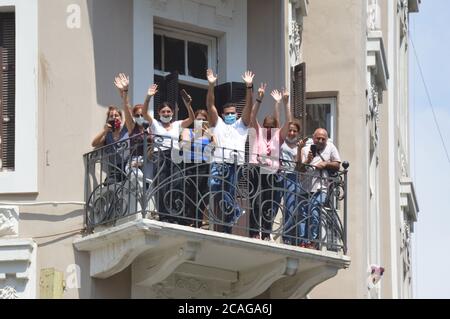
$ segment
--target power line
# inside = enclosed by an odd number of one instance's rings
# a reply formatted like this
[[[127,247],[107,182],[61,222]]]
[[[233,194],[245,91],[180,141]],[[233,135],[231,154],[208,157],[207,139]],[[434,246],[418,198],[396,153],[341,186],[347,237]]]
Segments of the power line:
[[[437,129],[445,152],[449,163],[450,163],[450,158],[449,153],[446,147],[443,137],[434,109],[429,91],[423,73],[422,69],[415,47],[414,43],[411,37],[409,37],[412,45],[414,54],[416,61],[420,74],[426,93],[429,104],[430,107],[432,112],[435,124]]]

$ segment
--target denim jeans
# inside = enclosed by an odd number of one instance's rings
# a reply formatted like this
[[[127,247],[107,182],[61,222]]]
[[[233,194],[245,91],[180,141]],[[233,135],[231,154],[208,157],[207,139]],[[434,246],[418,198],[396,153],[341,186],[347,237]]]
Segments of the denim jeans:
[[[319,239],[319,230],[321,214],[322,209],[325,203],[326,203],[327,195],[325,192],[319,190],[316,192],[311,194],[311,198],[308,206],[306,209],[307,214],[309,218],[307,219],[308,239],[315,241]]]
[[[299,179],[299,175],[295,173],[290,173],[288,172],[283,175],[285,192],[284,195],[284,216],[283,239],[284,242],[290,244],[298,244],[305,242],[306,234],[306,212],[305,208],[307,201],[306,193],[301,186]]]
[[[236,190],[239,179],[237,172],[239,166],[234,164],[222,163],[211,163],[211,175],[209,183],[210,183],[211,194],[214,202],[215,218],[219,219],[219,223],[226,224],[222,229],[224,233],[231,233],[232,225],[238,220],[242,213],[241,209],[236,201]]]

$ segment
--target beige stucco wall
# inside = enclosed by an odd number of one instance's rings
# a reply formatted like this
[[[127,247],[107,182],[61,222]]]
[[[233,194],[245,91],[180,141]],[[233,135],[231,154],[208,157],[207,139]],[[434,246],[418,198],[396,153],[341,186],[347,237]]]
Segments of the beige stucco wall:
[[[383,104],[380,110],[380,153],[380,162],[379,166],[380,170],[380,205],[381,241],[381,262],[382,266],[388,266],[391,262],[391,234],[390,229],[391,225],[390,214],[390,201],[392,197],[389,190],[389,161],[394,159],[396,154],[389,154],[389,138],[393,138],[388,135],[389,129],[389,107],[394,107],[389,105],[389,92],[385,92],[383,99]],[[382,12],[382,19],[381,24],[384,37],[385,50],[389,50],[388,37],[388,7],[389,3],[386,1],[380,1],[380,8]],[[392,286],[393,282],[393,276],[392,269],[388,269],[383,277],[381,294],[383,298],[393,298]],[[391,72],[390,76],[391,80],[396,75]]]
[[[308,16],[304,20],[303,43],[307,74],[306,87],[308,92],[338,91],[337,114],[337,144],[342,159],[350,162],[348,196],[348,254],[352,259],[350,269],[340,271],[337,276],[318,286],[311,292],[310,297],[315,298],[363,298],[366,294],[366,273],[367,265],[366,236],[367,232],[365,216],[368,209],[368,141],[365,117],[367,108],[365,95],[366,83],[366,52],[365,48],[366,38],[366,21],[365,17],[366,9],[365,1],[355,0],[329,1],[325,0],[310,1]]]
[[[270,94],[273,89],[280,89],[285,86],[284,79],[285,74],[284,47],[284,38],[281,37],[283,25],[282,5],[281,1],[262,0],[248,0],[247,9],[247,39],[248,43],[247,58],[247,68],[255,73],[254,86],[255,93],[261,82],[267,83],[266,94],[257,117],[261,122],[265,116],[273,113],[273,107],[274,101]],[[280,116],[284,121],[284,112],[282,109]]]
[[[83,154],[91,150],[91,140],[102,129],[108,104],[121,103],[113,84],[113,75],[118,72],[132,73],[132,2],[117,0],[38,0],[39,75],[38,136],[38,193],[30,195],[0,195],[0,201],[84,201],[84,175]],[[64,298],[115,297],[129,297],[130,292],[129,283],[130,271],[126,270],[107,282],[100,280],[91,281],[89,275],[89,259],[87,254],[75,251],[72,244],[74,238],[73,231],[83,228],[83,205],[51,205],[20,206],[20,237],[32,237],[38,243],[37,262],[38,277],[41,268],[54,268],[64,273],[69,265],[78,264],[81,268],[81,289],[68,289],[64,294]],[[66,11],[69,4],[78,4],[81,10],[81,28],[72,29],[67,28],[66,21],[69,15]],[[126,289],[110,289],[119,285]]]
[[[404,93],[400,87],[401,76],[400,71],[400,26],[400,16],[397,12],[397,4],[386,0],[380,1],[383,13],[386,17],[382,22],[385,46],[389,61],[390,78],[388,91],[384,94],[384,102],[380,111],[381,139],[380,161],[381,191],[381,209],[383,221],[382,236],[382,265],[387,268],[381,284],[383,298],[408,298],[412,296],[412,287],[403,284],[403,267],[400,254],[401,238],[401,221],[403,217],[400,205],[400,193],[399,182],[402,175],[398,146],[406,151],[410,148],[404,143],[409,143],[408,128],[409,124],[407,98],[407,89]],[[405,118],[399,118],[399,111],[402,99],[406,110]],[[409,171],[410,155],[406,153],[406,166]],[[406,136],[400,135],[402,126]],[[387,20],[390,8],[391,21]],[[406,86],[408,80],[406,76]]]

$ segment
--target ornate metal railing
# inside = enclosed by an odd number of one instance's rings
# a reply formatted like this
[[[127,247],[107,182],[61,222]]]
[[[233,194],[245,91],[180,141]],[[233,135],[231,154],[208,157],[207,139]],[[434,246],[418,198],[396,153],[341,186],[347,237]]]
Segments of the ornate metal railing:
[[[143,134],[95,150],[84,155],[86,173],[85,180],[86,224],[89,233],[99,226],[112,226],[124,218],[139,217],[230,233],[318,249],[346,252],[347,198],[347,175],[348,163],[344,163],[344,170],[334,173],[315,170],[311,167],[283,161],[278,169],[243,162],[236,152],[228,154],[228,162],[222,159],[210,162],[216,149],[212,146],[204,148],[203,159],[199,156],[196,163],[189,163],[191,158],[186,152],[190,146],[180,148],[177,143],[169,142],[162,137]],[[222,155],[228,151],[221,150]]]

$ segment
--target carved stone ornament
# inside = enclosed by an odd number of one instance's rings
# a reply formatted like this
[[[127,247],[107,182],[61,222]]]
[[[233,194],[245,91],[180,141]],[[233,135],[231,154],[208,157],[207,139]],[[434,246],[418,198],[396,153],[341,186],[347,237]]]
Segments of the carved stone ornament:
[[[408,0],[398,0],[397,3],[397,12],[400,13],[401,27],[402,28],[401,31],[403,36],[406,36],[408,33],[408,28],[409,30],[408,23],[408,19],[409,11],[408,4]]]
[[[368,103],[370,118],[372,120],[374,124],[375,138],[375,142],[378,143],[379,139],[379,91],[377,86],[373,84],[371,84],[369,89],[368,96]]]
[[[17,208],[13,207],[0,207],[0,237],[5,236],[14,236],[18,235],[18,212]]]
[[[16,289],[10,286],[6,286],[5,288],[1,289],[0,290],[0,299],[18,299],[18,295]]]
[[[303,29],[302,25],[301,25],[295,21],[291,21],[289,36],[289,50],[291,67],[300,64],[302,59],[301,54],[302,33]]]
[[[380,14],[380,9],[377,0],[369,0],[369,1],[367,9],[367,29],[370,31],[379,30],[380,28],[381,21]]]
[[[403,259],[404,271],[407,275],[408,274],[410,273],[411,263],[411,257],[410,252],[411,240],[410,231],[408,223],[405,222],[405,223],[401,230],[402,236],[401,248],[401,252]]]

